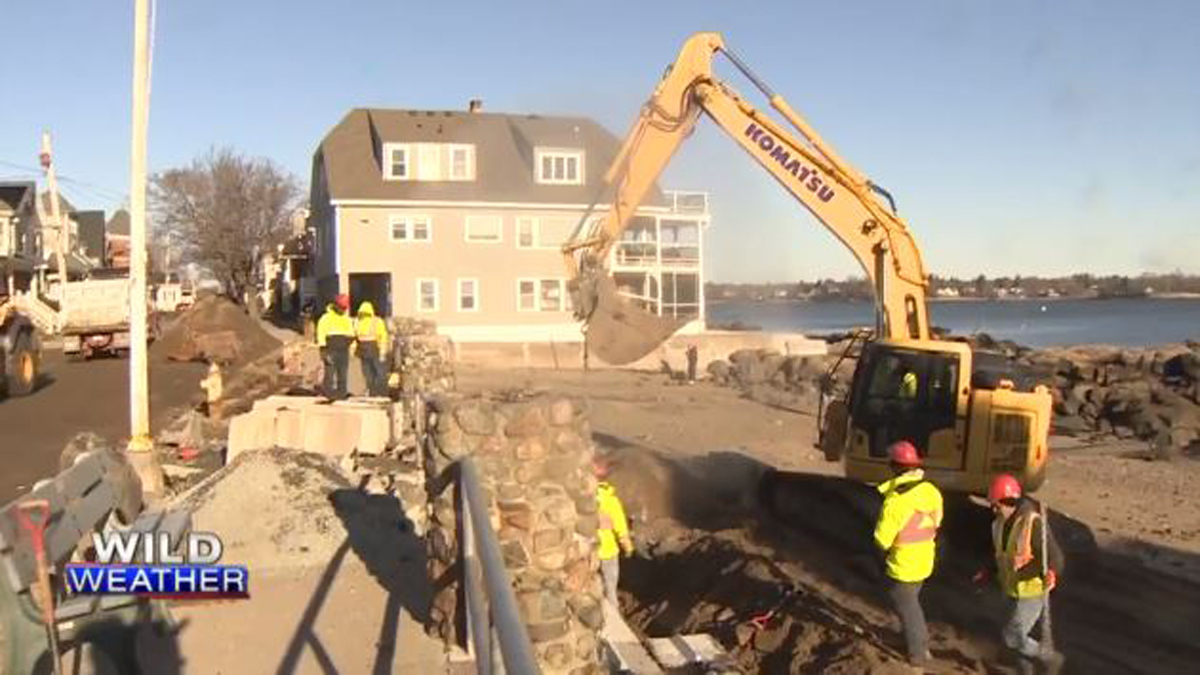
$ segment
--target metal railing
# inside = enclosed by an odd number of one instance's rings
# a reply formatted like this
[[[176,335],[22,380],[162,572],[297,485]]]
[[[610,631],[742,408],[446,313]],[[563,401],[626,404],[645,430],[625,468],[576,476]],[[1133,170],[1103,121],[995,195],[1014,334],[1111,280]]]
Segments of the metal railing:
[[[478,474],[470,456],[458,460],[462,517],[462,537],[463,579],[467,609],[468,638],[473,649],[477,672],[486,675],[493,673],[535,674],[540,672],[533,655],[532,645],[518,611],[516,600],[495,533],[491,525],[487,505],[482,496]]]
[[[692,191],[664,191],[670,203],[671,212],[678,214],[699,215],[708,214],[708,193]]]

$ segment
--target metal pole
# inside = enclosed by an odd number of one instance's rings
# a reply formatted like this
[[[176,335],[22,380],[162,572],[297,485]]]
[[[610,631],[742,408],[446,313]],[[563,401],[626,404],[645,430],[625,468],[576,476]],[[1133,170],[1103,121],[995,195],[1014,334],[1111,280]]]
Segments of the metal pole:
[[[56,170],[53,160],[50,132],[43,132],[40,157],[40,161],[46,176],[50,208],[51,219],[57,229],[54,245],[54,250],[59,280],[58,297],[60,312],[65,312],[67,272],[65,262],[65,250],[67,246],[68,230],[61,209],[57,187]]]
[[[131,164],[130,169],[130,415],[130,440],[128,446],[130,459],[142,480],[144,490],[151,493],[161,493],[164,487],[162,470],[153,452],[153,442],[150,434],[147,345],[147,282],[146,174],[149,85],[150,0],[135,0],[134,66],[133,71]]]

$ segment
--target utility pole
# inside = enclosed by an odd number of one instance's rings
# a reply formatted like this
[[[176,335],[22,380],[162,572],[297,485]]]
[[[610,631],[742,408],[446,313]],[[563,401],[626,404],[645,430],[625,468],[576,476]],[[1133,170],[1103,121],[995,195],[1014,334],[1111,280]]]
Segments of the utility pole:
[[[146,189],[147,135],[149,96],[150,20],[150,0],[135,0],[135,19],[132,100],[132,127],[130,185],[130,367],[130,437],[127,454],[142,481],[143,491],[153,494],[162,494],[165,487],[162,469],[153,451],[154,447],[150,429],[149,408],[147,343],[148,339]]]
[[[68,228],[62,215],[57,187],[56,170],[53,160],[50,132],[46,131],[42,135],[41,150],[39,158],[46,178],[50,205],[50,218],[57,233],[54,243],[54,251],[59,283],[57,299],[59,303],[60,312],[65,311],[65,285],[67,281],[67,274],[65,260],[66,241],[69,237]]]

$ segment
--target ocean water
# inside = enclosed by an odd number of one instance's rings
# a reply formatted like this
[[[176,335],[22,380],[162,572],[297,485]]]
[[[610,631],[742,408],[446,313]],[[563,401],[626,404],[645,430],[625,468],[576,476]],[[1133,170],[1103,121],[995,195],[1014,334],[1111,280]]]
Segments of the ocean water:
[[[1037,347],[1086,343],[1102,343],[1127,346],[1142,346],[1181,342],[1186,339],[1200,340],[1200,299],[1171,299],[1162,299],[959,301],[929,303],[932,323],[958,334],[985,332],[995,337]],[[738,321],[767,330],[824,333],[874,325],[874,306],[864,302],[775,302],[709,301],[706,316],[710,324]]]

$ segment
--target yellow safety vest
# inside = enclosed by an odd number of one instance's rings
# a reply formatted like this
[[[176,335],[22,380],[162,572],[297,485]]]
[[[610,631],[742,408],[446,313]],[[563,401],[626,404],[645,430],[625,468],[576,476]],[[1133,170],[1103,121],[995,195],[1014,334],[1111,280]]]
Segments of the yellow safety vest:
[[[317,345],[323,347],[328,346],[347,347],[354,336],[354,328],[353,321],[348,315],[339,313],[330,305],[317,323]],[[331,344],[330,338],[334,338]]]
[[[1013,516],[1013,522],[1009,530],[1007,540],[1004,540],[1005,518],[999,517],[993,521],[993,541],[997,565],[997,579],[1003,591],[1009,596],[1015,598],[1041,597],[1046,591],[1041,569],[1034,578],[1024,580],[1018,579],[1018,570],[1034,560],[1034,551],[1032,538],[1034,533],[1034,524],[1042,516],[1035,510],[1027,513],[1018,513]],[[1043,556],[1048,556],[1048,551],[1042,550]]]
[[[627,521],[623,506],[613,486],[607,482],[599,482],[597,489],[598,516],[599,521],[597,530],[598,540],[598,557],[602,560],[608,560],[617,558],[620,552],[622,542],[628,542],[629,533]]]
[[[887,575],[901,582],[917,582],[928,578],[933,570],[936,553],[936,534],[943,518],[943,498],[937,487],[924,479],[923,470],[909,471],[879,485],[878,489],[885,497],[874,535],[876,544],[887,553]]]
[[[383,348],[387,342],[387,333],[385,323],[382,319],[373,315],[368,315],[364,316],[360,314],[359,318],[355,320],[355,333],[357,341],[361,343],[366,342],[373,342],[378,344]]]

